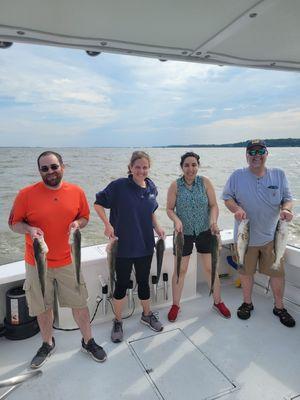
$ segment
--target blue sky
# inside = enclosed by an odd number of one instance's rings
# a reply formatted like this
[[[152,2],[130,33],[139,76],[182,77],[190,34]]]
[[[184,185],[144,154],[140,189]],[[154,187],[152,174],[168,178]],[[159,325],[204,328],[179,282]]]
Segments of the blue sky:
[[[235,142],[257,137],[269,138],[300,137],[300,73],[283,72],[205,65],[170,61],[166,62],[129,56],[122,56],[103,53],[97,57],[90,57],[80,50],[14,44],[10,49],[0,50],[0,132],[1,146],[39,146],[43,147],[78,146],[149,146],[179,144],[202,144]]]

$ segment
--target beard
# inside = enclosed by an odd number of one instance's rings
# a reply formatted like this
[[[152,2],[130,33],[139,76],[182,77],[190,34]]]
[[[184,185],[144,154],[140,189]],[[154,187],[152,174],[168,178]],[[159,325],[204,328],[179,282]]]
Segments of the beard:
[[[55,173],[48,174],[44,176],[42,176],[43,182],[48,186],[54,188],[60,185],[61,182],[63,177],[63,174],[59,172],[53,172]]]

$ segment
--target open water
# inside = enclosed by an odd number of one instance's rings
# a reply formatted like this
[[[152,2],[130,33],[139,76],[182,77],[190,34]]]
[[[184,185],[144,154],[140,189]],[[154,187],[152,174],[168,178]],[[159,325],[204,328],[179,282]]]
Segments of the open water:
[[[180,176],[179,157],[187,151],[193,150],[200,154],[201,166],[199,173],[208,177],[213,182],[219,201],[220,212],[219,225],[221,229],[233,228],[233,215],[226,209],[220,197],[225,183],[229,175],[237,168],[246,166],[245,150],[241,148],[200,148],[196,149],[174,148],[149,148],[144,150],[150,155],[152,162],[150,176],[158,187],[159,194],[158,198],[159,206],[157,213],[158,219],[168,234],[172,232],[172,224],[166,214],[166,202],[167,190],[171,182]],[[96,192],[103,188],[112,180],[126,175],[127,167],[132,151],[137,149],[127,148],[56,148],[55,150],[62,154],[64,161],[67,166],[64,179],[79,185],[85,190],[91,209],[91,218],[89,223],[82,233],[84,246],[103,243],[107,241],[103,233],[103,225],[93,209],[93,204]],[[40,180],[36,164],[37,156],[43,151],[49,149],[37,148],[0,148],[0,203],[1,207],[0,224],[0,265],[23,259],[24,237],[9,230],[7,222],[12,203],[19,189]],[[290,226],[290,232],[289,243],[300,247],[300,148],[270,148],[267,165],[284,169],[288,178],[295,200],[295,217]]]

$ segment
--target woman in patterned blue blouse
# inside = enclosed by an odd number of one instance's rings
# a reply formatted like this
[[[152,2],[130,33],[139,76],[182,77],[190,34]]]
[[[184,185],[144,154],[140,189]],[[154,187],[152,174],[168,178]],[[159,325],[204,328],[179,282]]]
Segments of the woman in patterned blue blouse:
[[[168,190],[167,207],[167,213],[169,217],[174,223],[175,232],[182,232],[184,235],[184,241],[183,254],[178,282],[177,283],[176,264],[176,258],[172,282],[173,304],[168,314],[169,321],[174,322],[177,318],[180,307],[180,300],[190,257],[195,242],[197,252],[200,254],[206,280],[210,283],[211,269],[211,242],[212,234],[219,234],[219,230],[217,222],[219,211],[215,193],[213,186],[209,179],[203,176],[197,176],[200,164],[198,154],[191,152],[187,152],[181,158],[180,166],[183,172],[182,177],[173,182]],[[217,273],[215,281],[213,295],[214,301],[213,308],[225,318],[230,318],[230,312],[221,299],[220,290],[220,281]]]

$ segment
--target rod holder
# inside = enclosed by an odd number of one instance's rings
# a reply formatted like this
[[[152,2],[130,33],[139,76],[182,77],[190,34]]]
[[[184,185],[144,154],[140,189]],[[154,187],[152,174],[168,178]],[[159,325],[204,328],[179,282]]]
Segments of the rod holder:
[[[154,302],[157,302],[157,277],[156,275],[152,275],[151,279],[152,283],[153,294],[153,298]]]
[[[133,280],[130,279],[129,281],[128,288],[128,308],[131,309],[133,308]]]
[[[104,285],[103,287],[102,285],[102,311],[105,316],[107,313],[107,303],[108,289],[108,285]]]
[[[163,279],[164,295],[164,300],[167,301],[168,299],[168,273],[163,273]]]

